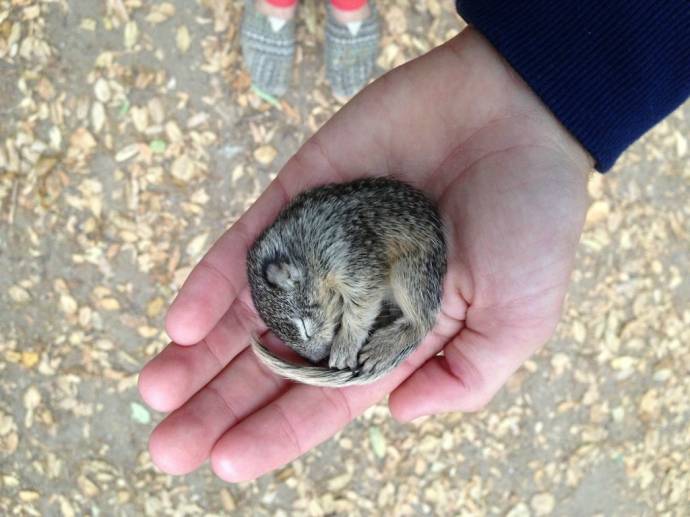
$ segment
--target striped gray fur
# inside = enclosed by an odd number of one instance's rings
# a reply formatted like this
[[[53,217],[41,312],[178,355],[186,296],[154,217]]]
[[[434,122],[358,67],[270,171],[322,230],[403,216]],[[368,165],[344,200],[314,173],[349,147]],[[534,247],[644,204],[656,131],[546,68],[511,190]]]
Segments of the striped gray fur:
[[[435,206],[423,193],[406,184],[390,178],[368,178],[347,183],[322,186],[298,195],[257,239],[247,255],[247,271],[254,305],[266,325],[293,350],[313,363],[323,362],[328,366],[291,364],[267,350],[256,338],[251,343],[260,360],[277,373],[289,379],[321,386],[342,386],[372,382],[392,370],[410,354],[433,326],[440,306],[442,281],[446,267],[446,248],[442,224]]]

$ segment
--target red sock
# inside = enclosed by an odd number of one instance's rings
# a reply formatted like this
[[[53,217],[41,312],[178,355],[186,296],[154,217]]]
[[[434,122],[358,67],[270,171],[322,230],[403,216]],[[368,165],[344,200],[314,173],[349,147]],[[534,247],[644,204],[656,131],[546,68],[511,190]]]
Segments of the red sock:
[[[298,1],[299,0],[265,0],[268,4],[274,7],[282,8],[286,8],[294,6]]]
[[[333,7],[343,11],[357,10],[365,6],[368,0],[330,0]]]

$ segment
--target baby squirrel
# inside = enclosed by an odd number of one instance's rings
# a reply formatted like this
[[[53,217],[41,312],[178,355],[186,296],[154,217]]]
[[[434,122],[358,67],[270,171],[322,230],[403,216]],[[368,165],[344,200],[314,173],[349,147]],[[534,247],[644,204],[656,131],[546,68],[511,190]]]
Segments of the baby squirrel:
[[[257,239],[248,253],[248,278],[255,307],[266,325],[293,350],[315,364],[328,359],[328,366],[293,364],[270,352],[258,339],[252,338],[253,351],[272,371],[288,379],[319,386],[337,387],[372,382],[389,372],[409,355],[433,326],[440,306],[442,281],[446,268],[446,247],[442,223],[435,206],[423,193],[404,183],[390,178],[372,178],[318,187],[298,195]],[[377,323],[387,316],[395,320],[382,326]]]

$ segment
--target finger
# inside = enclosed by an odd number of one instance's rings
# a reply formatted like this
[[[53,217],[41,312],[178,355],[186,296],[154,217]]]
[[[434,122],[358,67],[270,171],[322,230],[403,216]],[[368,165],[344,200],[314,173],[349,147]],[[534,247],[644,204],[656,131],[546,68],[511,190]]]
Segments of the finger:
[[[380,385],[375,384],[363,387],[341,389],[319,388],[303,385],[295,385],[277,400],[269,404],[231,428],[215,445],[211,453],[212,468],[219,477],[230,482],[235,482],[253,479],[294,459],[331,436],[368,407],[386,395],[389,381]]]
[[[146,365],[140,374],[138,385],[142,399],[152,408],[159,411],[171,411],[179,407],[212,379],[240,352],[247,346],[251,330],[262,332],[264,327],[255,314],[249,298],[249,292],[247,288],[204,340],[192,347],[179,345],[172,343]]]
[[[211,452],[212,468],[217,475],[227,481],[234,482],[253,479],[292,460],[330,437],[370,406],[377,402],[398,385],[428,357],[439,350],[447,338],[440,333],[428,336],[417,351],[397,369],[376,383],[339,389],[314,387],[305,385],[294,385],[282,395],[230,428],[217,442]]]
[[[465,328],[445,346],[443,355],[432,357],[400,385],[389,397],[389,406],[392,414],[398,421],[409,421],[421,416],[453,411],[478,411],[486,405],[520,366],[546,339],[535,336],[530,340],[521,340],[519,330],[513,334],[503,331],[494,337],[488,337],[469,328]]]
[[[264,401],[272,399],[284,389],[287,383],[260,367],[249,348],[240,353],[226,369],[195,395],[183,406],[164,419],[156,428],[152,434],[149,443],[149,449],[154,463],[162,470],[171,474],[183,474],[195,470],[207,459],[214,444],[226,429],[257,409]]]
[[[245,259],[248,248],[261,230],[273,219],[286,202],[286,192],[280,180],[276,179],[259,198],[249,211],[236,222],[212,247],[190,274],[171,306],[166,317],[166,330],[171,339],[181,345],[195,344],[204,338],[226,312],[246,285]]]

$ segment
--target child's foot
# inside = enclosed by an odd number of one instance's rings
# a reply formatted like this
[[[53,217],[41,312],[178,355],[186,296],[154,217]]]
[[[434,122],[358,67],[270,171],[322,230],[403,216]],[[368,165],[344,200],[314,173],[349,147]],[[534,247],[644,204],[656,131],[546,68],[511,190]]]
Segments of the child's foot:
[[[290,81],[295,48],[295,25],[294,21],[297,1],[286,7],[277,7],[264,0],[246,0],[241,29],[241,40],[242,52],[245,64],[251,75],[253,84],[263,91],[280,97],[287,91]]]
[[[333,5],[329,1],[326,30],[325,55],[326,73],[334,94],[339,97],[350,97],[359,91],[367,82],[372,72],[379,49],[380,30],[378,13],[373,2],[365,2],[361,8],[352,10],[342,10]]]

